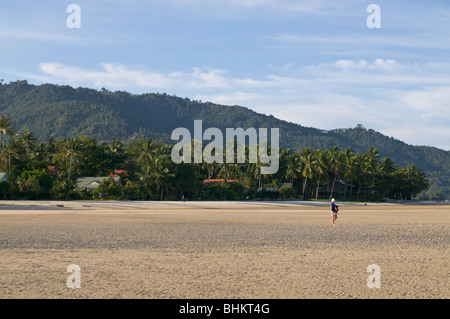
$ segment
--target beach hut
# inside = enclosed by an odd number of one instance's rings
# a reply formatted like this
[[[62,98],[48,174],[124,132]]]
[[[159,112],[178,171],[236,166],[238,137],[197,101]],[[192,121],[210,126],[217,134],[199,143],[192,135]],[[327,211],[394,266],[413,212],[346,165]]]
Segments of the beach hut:
[[[92,191],[96,189],[102,182],[104,180],[109,178],[113,178],[115,181],[120,183],[121,185],[121,181],[120,177],[114,177],[104,176],[102,177],[81,177],[77,179],[76,188],[77,191],[86,189],[84,190]]]
[[[7,173],[3,172],[0,172],[0,182],[4,182],[8,181],[8,177]]]

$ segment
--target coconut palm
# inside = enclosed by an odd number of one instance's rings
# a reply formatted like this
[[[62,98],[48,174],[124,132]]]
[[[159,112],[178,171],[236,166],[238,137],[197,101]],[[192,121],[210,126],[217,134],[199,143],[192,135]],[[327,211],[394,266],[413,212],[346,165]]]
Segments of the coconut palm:
[[[286,160],[285,169],[286,170],[285,174],[285,178],[291,182],[289,183],[291,183],[295,182],[293,181],[299,178],[299,174],[301,174],[301,169],[300,171],[301,166],[300,159],[300,155],[297,153],[292,152],[288,155]]]
[[[21,137],[21,141],[26,158],[31,161],[32,160],[36,158],[38,154],[38,149],[39,145],[34,135],[31,131],[27,130],[25,130],[22,135]]]
[[[20,144],[17,140],[16,138],[11,138],[8,145],[3,145],[2,152],[5,157],[6,166],[8,167],[8,173],[10,177],[11,175],[11,160],[14,159],[20,159],[21,149]]]
[[[350,162],[351,164],[351,159],[354,155],[353,151],[351,148],[347,148],[344,152],[344,157],[345,159],[343,176],[346,181],[351,180],[353,179],[352,172],[352,171],[349,167]],[[348,185],[346,182],[345,186],[344,195],[344,201],[346,198]]]
[[[345,168],[345,157],[344,153],[340,151],[337,147],[333,147],[330,151],[331,168],[331,172],[334,174],[334,178],[332,186],[330,196],[330,200],[333,196],[333,195],[335,184],[337,180],[337,177],[342,173]]]
[[[170,156],[164,152],[164,149],[160,148],[153,156],[152,161],[147,163],[142,166],[142,171],[140,174],[141,180],[143,180],[151,192],[151,187],[156,187],[156,194],[160,193],[160,198],[162,201],[164,193],[164,188],[167,197],[168,186],[170,177],[174,177],[174,175],[169,168],[169,164]]]
[[[358,173],[359,167],[359,158],[357,155],[353,155],[347,158],[346,159],[346,167],[345,176],[347,181],[350,181],[350,192],[349,196],[350,200],[351,200],[353,193],[353,189],[354,185],[353,184],[357,177],[359,172]]]
[[[367,192],[369,185],[373,185],[374,178],[378,168],[379,163],[378,159],[379,153],[377,149],[373,147],[371,147],[365,157],[364,169],[365,181],[365,185],[364,200],[365,200],[367,196]]]
[[[261,178],[262,177],[261,170],[262,164],[259,158],[259,156],[256,162],[257,163],[248,163],[247,170],[247,175],[254,179],[255,183],[256,189],[260,189],[262,186],[261,181],[262,183]]]
[[[147,139],[139,141],[137,148],[138,156],[137,155],[137,160],[141,165],[145,165],[152,162],[153,161],[157,151],[157,145],[152,138],[147,138]]]
[[[310,148],[304,148],[301,155],[301,160],[300,160],[302,165],[301,172],[304,179],[303,183],[302,196],[304,199],[307,184],[308,180],[312,178],[314,174],[313,173],[313,167],[315,166],[316,160],[314,157],[314,154]]]
[[[380,162],[378,167],[377,174],[381,179],[380,179],[378,185],[379,183],[381,190],[382,188],[381,192],[385,197],[388,192],[391,180],[392,180],[392,174],[395,172],[396,168],[394,163],[393,160],[388,157],[384,157]]]
[[[14,134],[14,131],[11,126],[12,126],[10,119],[8,115],[2,115],[0,118],[0,149],[3,147],[6,135],[10,135]]]
[[[413,199],[414,195],[428,188],[429,184],[429,180],[428,179],[421,169],[416,168],[413,164],[409,164],[404,171],[405,181],[405,198],[407,194],[410,195],[411,200]]]
[[[315,198],[318,199],[320,185],[324,176],[328,175],[328,170],[329,164],[328,157],[328,153],[327,151],[317,150],[315,154],[316,159],[314,171],[316,172],[318,179],[317,181],[316,194]]]
[[[68,179],[70,182],[72,175],[71,176],[73,165],[77,162],[78,158],[81,154],[81,150],[82,144],[80,140],[76,138],[70,138],[63,143],[62,148],[62,154],[64,157],[69,159],[69,164]]]
[[[357,200],[359,199],[361,191],[363,186],[365,186],[365,196],[366,198],[367,189],[373,178],[373,172],[374,174],[373,168],[371,164],[371,160],[369,158],[370,155],[367,153],[363,153],[358,155],[358,173],[356,176],[357,181],[358,185]]]

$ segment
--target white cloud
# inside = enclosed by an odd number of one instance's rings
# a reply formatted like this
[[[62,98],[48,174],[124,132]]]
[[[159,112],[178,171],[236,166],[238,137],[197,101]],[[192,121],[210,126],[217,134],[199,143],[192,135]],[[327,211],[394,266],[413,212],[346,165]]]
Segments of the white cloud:
[[[323,36],[318,33],[317,35],[311,34],[292,34],[286,33],[267,35],[265,38],[280,46],[315,48],[316,51],[324,51],[329,53],[344,52],[348,52],[349,54],[353,51],[359,53],[363,50],[369,53],[385,48],[426,49],[450,49],[450,43],[447,41],[442,41],[442,35],[434,31],[434,33],[411,33],[410,35],[398,34],[391,34],[388,36],[366,35],[348,33],[344,35]],[[400,52],[395,50],[397,54]]]
[[[92,70],[70,66],[58,63],[40,63],[39,67],[43,74],[18,74],[27,78],[56,83],[66,83],[75,86],[81,86],[106,87],[112,89],[126,89],[134,91],[141,91],[155,89],[170,89],[182,87],[186,87],[195,89],[202,88],[218,88],[223,89],[230,86],[228,78],[224,77],[225,71],[220,69],[202,68],[194,67],[190,73],[176,71],[165,74],[160,72],[150,71],[141,68],[133,69],[126,66],[108,63],[101,63],[101,70]]]
[[[69,36],[66,34],[58,34],[51,32],[45,32],[33,30],[16,28],[10,28],[4,26],[0,28],[0,38],[18,39],[25,40],[29,40],[48,43],[70,44],[79,45],[83,45],[89,43],[86,39],[79,37],[73,36]]]
[[[280,11],[302,13],[310,13],[323,14],[325,11],[328,12],[340,13],[345,12],[345,8],[349,6],[352,1],[347,0],[347,4],[337,3],[335,1],[327,0],[303,1],[291,0],[162,0],[165,4],[169,4],[180,7],[191,7],[202,8],[206,10],[209,8],[218,8],[223,11],[224,7],[235,11],[236,8],[247,9],[255,9],[260,8],[280,12]],[[353,0],[353,4],[357,2]]]
[[[25,74],[25,78],[46,82],[98,88],[105,87],[112,90],[125,90],[135,93],[161,91],[200,100],[229,105],[242,105],[262,113],[271,114],[282,119],[306,126],[328,129],[347,127],[353,127],[360,123],[366,126],[392,135],[411,144],[427,144],[445,148],[450,138],[449,132],[450,122],[450,79],[448,75],[450,64],[404,64],[392,59],[356,60],[346,60],[342,59],[330,63],[317,65],[285,68],[286,63],[278,69],[272,67],[271,71],[278,74],[268,74],[263,79],[234,77],[226,70],[207,67],[193,67],[190,72],[181,71],[159,72],[108,63],[101,64],[101,69],[93,70],[55,63],[40,63],[40,74]]]
[[[404,93],[399,99],[402,102],[407,106],[413,109],[420,111],[424,120],[431,120],[435,119],[444,120],[444,119],[449,121],[449,128],[450,126],[450,87],[432,87],[421,90],[416,90]],[[450,135],[448,137],[450,140]]]
[[[410,126],[404,126],[396,128],[383,129],[379,131],[388,136],[392,136],[409,144],[413,145],[428,146],[432,146],[440,148],[445,150],[450,151],[450,126],[424,126],[412,125]]]
[[[237,91],[234,92],[214,95],[196,95],[193,99],[197,100],[213,102],[214,103],[228,105],[238,105],[250,107],[249,103],[252,104],[256,101],[264,100],[264,96],[256,93],[252,93]]]
[[[373,62],[369,62],[363,59],[358,61],[350,60],[338,60],[335,64],[336,67],[345,70],[353,69],[362,70],[364,69],[369,70],[391,70],[396,67],[396,62],[392,59],[379,59],[374,60]]]

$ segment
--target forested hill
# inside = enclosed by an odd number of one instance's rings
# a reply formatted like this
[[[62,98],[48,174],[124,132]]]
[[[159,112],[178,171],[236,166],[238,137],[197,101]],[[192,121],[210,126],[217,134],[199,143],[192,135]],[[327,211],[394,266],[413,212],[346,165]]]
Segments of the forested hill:
[[[170,142],[171,131],[178,127],[185,127],[193,131],[193,120],[202,119],[204,128],[217,127],[225,131],[226,127],[258,128],[263,127],[280,129],[280,146],[297,150],[307,146],[313,149],[327,149],[337,145],[340,149],[351,148],[357,153],[366,151],[371,147],[377,148],[381,157],[388,156],[398,164],[404,166],[411,164],[424,170],[431,179],[434,185],[450,187],[450,152],[427,146],[413,146],[361,126],[353,128],[325,131],[279,120],[272,116],[257,113],[247,108],[239,106],[227,106],[157,93],[135,95],[121,91],[111,92],[107,90],[99,91],[87,88],[75,88],[50,84],[32,85],[23,80],[0,85],[0,115],[9,115],[16,131],[20,132],[26,129],[31,130],[39,141],[46,141],[52,136],[59,138],[87,135],[102,141],[109,142],[115,139],[125,141],[142,136],[149,136],[164,142]]]

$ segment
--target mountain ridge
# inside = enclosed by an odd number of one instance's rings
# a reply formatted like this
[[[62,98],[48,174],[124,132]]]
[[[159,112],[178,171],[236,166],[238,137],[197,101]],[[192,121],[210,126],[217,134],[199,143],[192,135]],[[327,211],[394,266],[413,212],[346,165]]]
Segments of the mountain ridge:
[[[377,148],[381,157],[389,157],[402,166],[412,164],[425,171],[434,185],[450,190],[450,152],[431,146],[414,146],[371,129],[367,129],[360,125],[354,128],[344,128],[325,130],[304,126],[276,118],[272,115],[258,113],[246,107],[235,105],[224,105],[193,100],[163,93],[132,94],[124,91],[97,90],[83,87],[76,88],[66,85],[45,84],[33,85],[24,80],[0,85],[0,114],[10,116],[14,127],[19,133],[27,129],[33,132],[39,141],[46,141],[52,136],[56,138],[63,138],[87,135],[100,141],[110,142],[114,140],[128,141],[140,137],[152,137],[156,140],[171,144],[170,135],[176,127],[184,127],[193,132],[194,119],[202,119],[204,128],[216,127],[224,131],[226,127],[258,128],[263,127],[280,129],[280,147],[298,150],[308,147],[315,149],[327,149],[336,146],[342,149],[351,148],[357,153],[365,152],[371,147]]]

